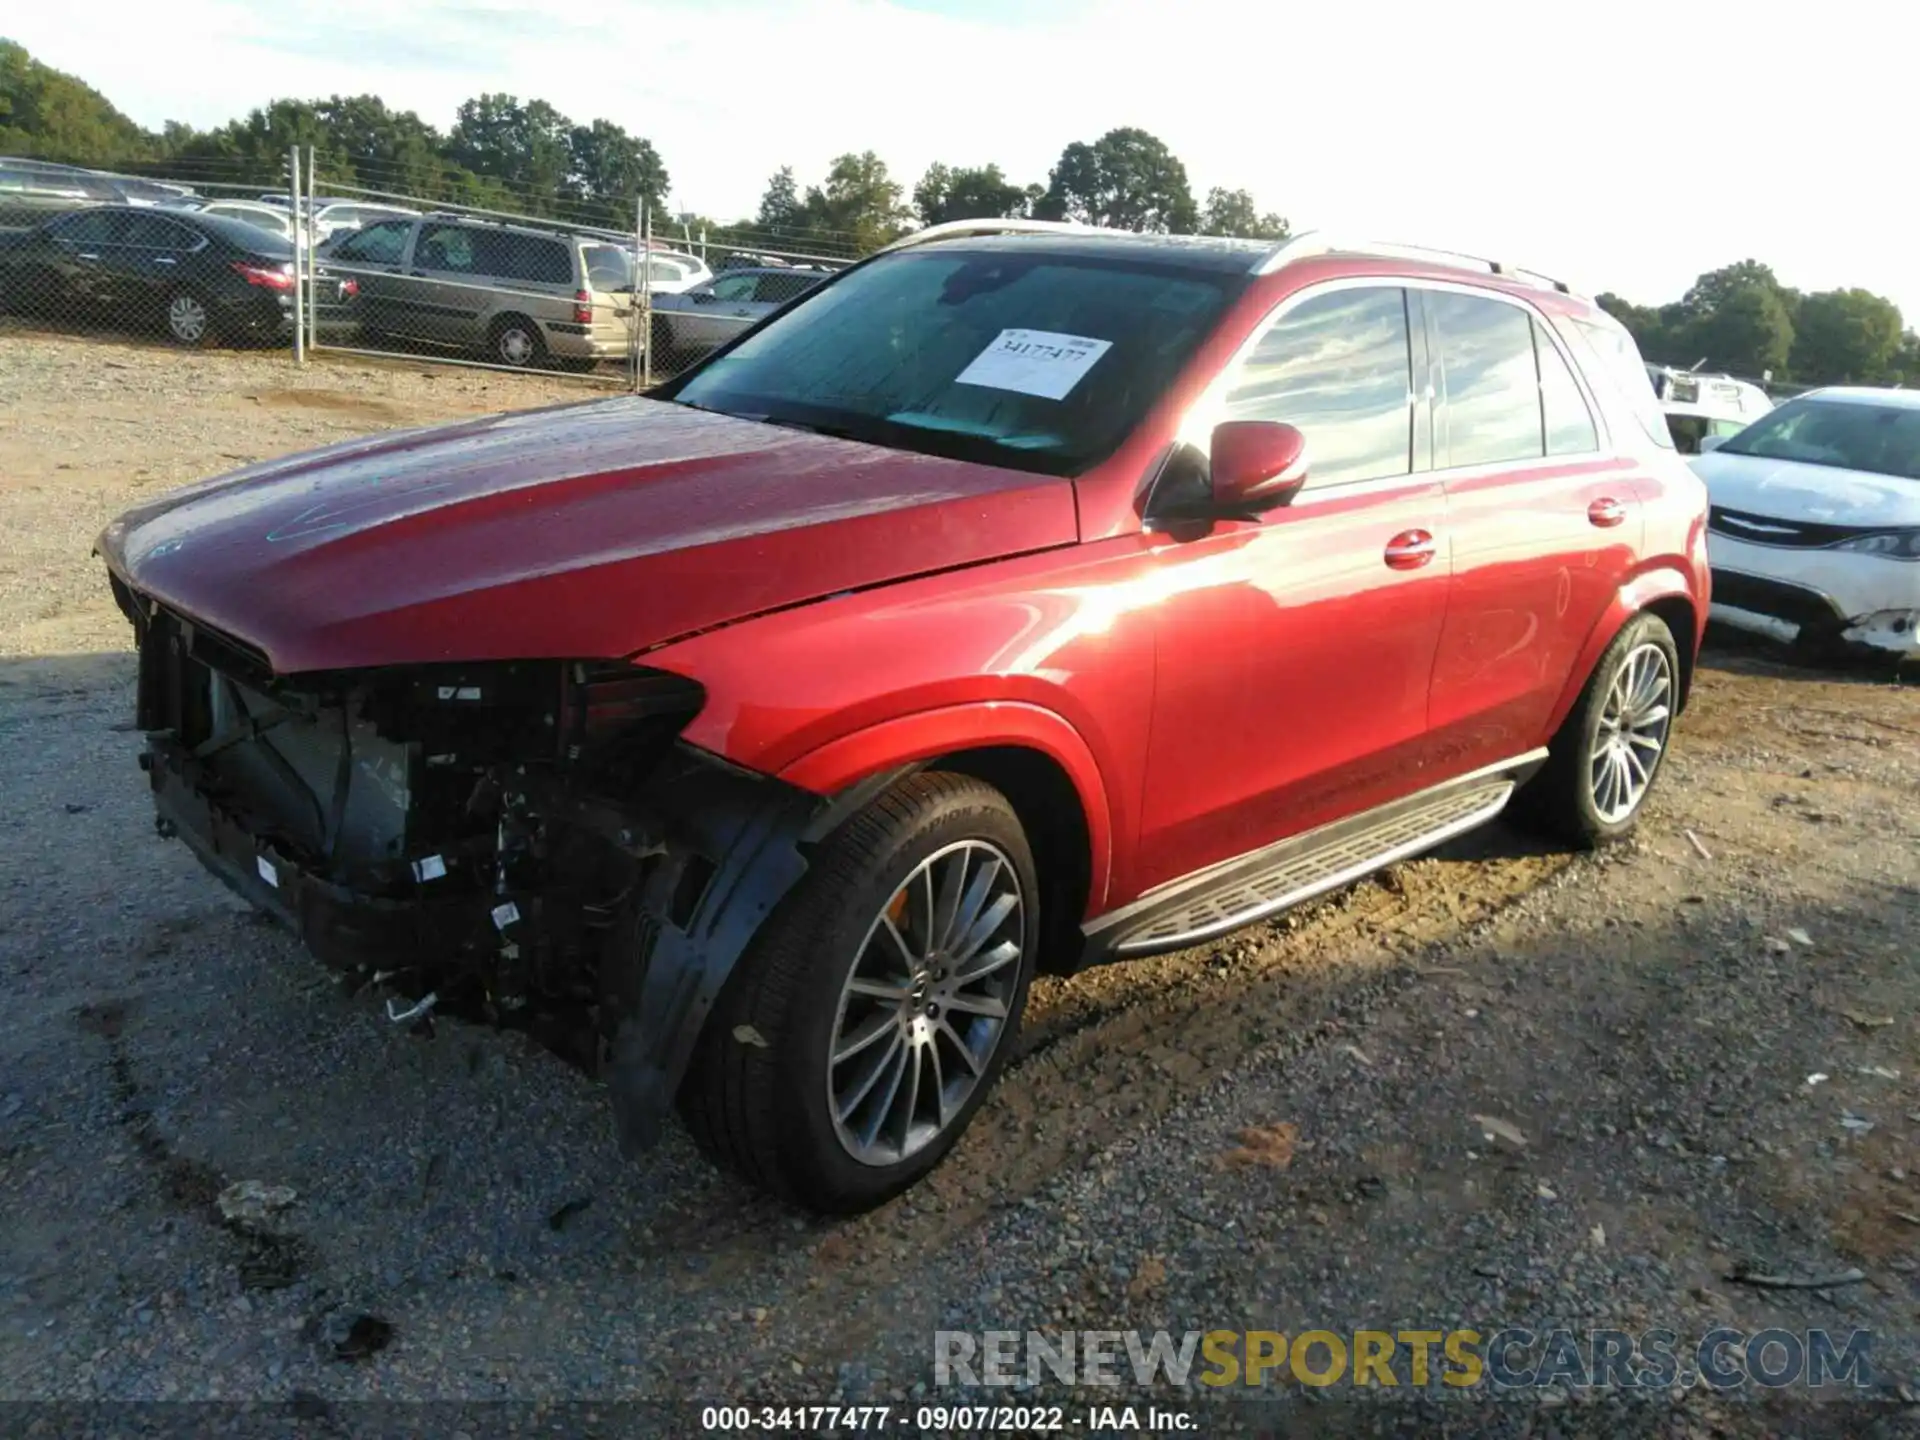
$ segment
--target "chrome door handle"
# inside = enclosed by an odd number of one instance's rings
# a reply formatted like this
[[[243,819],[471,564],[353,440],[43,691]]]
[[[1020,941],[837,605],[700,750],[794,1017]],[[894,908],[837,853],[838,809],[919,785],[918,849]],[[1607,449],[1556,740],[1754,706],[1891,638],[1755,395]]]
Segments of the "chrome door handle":
[[[1384,552],[1385,563],[1392,569],[1415,569],[1429,564],[1437,552],[1437,544],[1432,534],[1424,529],[1415,529],[1400,533],[1390,540]]]
[[[77,253],[76,258],[83,261],[88,261],[97,262],[100,258],[98,254],[94,253]]]
[[[1590,523],[1600,528],[1609,528],[1620,525],[1626,518],[1626,508],[1620,501],[1609,497],[1594,500],[1589,506],[1587,512]]]

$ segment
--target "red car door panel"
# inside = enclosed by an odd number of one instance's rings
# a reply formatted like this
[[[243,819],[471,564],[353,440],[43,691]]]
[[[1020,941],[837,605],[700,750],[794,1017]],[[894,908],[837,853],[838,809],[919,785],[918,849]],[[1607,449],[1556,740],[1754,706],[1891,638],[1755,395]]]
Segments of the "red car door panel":
[[[1411,387],[1413,333],[1400,287],[1372,281],[1321,287],[1285,299],[1223,379],[1217,408],[1201,407],[1202,421],[1264,419],[1294,424],[1307,436],[1307,488],[1256,520],[1219,521],[1200,538],[1162,537],[1155,697],[1138,847],[1143,885],[1154,886],[1421,787],[1429,684],[1450,579],[1445,493],[1415,458],[1414,439],[1426,439]]]
[[[1422,293],[1432,365],[1435,464],[1446,488],[1453,579],[1432,679],[1430,758],[1436,780],[1508,758],[1545,743],[1550,716],[1582,649],[1639,552],[1642,520],[1633,464],[1605,454],[1593,411],[1544,322],[1513,298],[1434,288]]]
[[[1207,538],[1164,548],[1164,597],[1158,602],[1157,682],[1139,841],[1144,889],[1419,788],[1430,673],[1445,606],[1448,570],[1444,560],[1398,569],[1387,555],[1398,535],[1441,530],[1446,500],[1436,481],[1411,477],[1390,491],[1301,500],[1257,522],[1228,522]]]

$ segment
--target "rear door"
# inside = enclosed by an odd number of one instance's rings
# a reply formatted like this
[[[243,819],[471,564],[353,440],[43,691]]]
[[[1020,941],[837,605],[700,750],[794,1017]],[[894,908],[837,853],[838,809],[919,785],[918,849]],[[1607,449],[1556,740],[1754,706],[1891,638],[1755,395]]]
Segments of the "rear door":
[[[395,220],[376,224],[345,235],[328,245],[323,261],[334,275],[356,282],[358,310],[366,328],[376,333],[408,334],[411,314],[404,270],[415,226],[413,221]]]
[[[1632,461],[1609,452],[1596,406],[1548,321],[1524,301],[1499,292],[1429,283],[1415,288],[1427,331],[1434,467],[1446,488],[1454,573],[1433,676],[1431,716],[1435,778],[1467,772],[1525,752],[1545,742],[1547,722],[1588,636],[1637,560],[1643,526]]]
[[[429,221],[423,224],[404,282],[403,308],[407,316],[406,333],[445,344],[478,345],[482,338],[481,318],[493,300],[491,284],[481,275],[481,247],[487,231],[455,223]]]
[[[672,321],[675,341],[710,348],[726,343],[756,318],[755,308],[759,277],[758,273],[734,273],[719,276],[707,286],[695,288],[686,295],[687,305],[678,309]]]
[[[107,273],[107,282],[112,288],[108,300],[116,306],[154,310],[186,283],[182,278],[195,253],[211,243],[203,233],[154,212],[127,216],[123,243],[115,248]]]
[[[128,212],[105,209],[89,209],[66,216],[48,226],[52,263],[59,293],[49,301],[57,313],[60,309],[95,311],[105,306],[111,288],[105,271],[124,235]]]
[[[1282,302],[1275,321],[1223,378],[1223,404],[1202,406],[1191,438],[1198,447],[1218,420],[1274,420],[1296,425],[1307,437],[1308,479],[1295,499],[1254,519],[1216,521],[1198,536],[1175,525],[1160,538],[1153,610],[1158,628],[1155,695],[1139,840],[1144,887],[1155,886],[1320,825],[1403,797],[1422,787],[1429,685],[1448,589],[1446,498],[1427,466],[1426,411],[1412,385],[1422,338],[1398,283],[1371,281],[1320,286]]]

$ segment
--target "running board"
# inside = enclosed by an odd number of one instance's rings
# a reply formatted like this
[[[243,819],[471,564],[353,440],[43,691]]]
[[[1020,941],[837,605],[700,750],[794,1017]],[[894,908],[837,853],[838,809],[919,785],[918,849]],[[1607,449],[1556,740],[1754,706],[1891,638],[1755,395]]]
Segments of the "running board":
[[[1202,943],[1354,882],[1379,869],[1422,853],[1497,816],[1518,786],[1547,758],[1544,749],[1431,788],[1379,809],[1337,821],[1170,884],[1087,926],[1087,962],[1154,954]]]

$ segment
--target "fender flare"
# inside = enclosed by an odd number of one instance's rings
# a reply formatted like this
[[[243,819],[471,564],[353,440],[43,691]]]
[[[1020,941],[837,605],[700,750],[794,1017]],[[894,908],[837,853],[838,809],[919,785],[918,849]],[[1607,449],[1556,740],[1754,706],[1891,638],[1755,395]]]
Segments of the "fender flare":
[[[877,774],[958,751],[991,746],[1023,747],[1040,752],[1058,765],[1075,788],[1085,818],[1089,844],[1090,910],[1105,906],[1113,862],[1113,821],[1106,778],[1085,738],[1070,723],[1051,710],[1024,701],[977,701],[915,712],[868,726],[832,740],[793,760],[778,772],[779,779],[797,788],[829,797]]]
[[[1695,612],[1701,611],[1685,575],[1678,569],[1663,565],[1640,572],[1623,583],[1590,631],[1549,718],[1548,733],[1556,735],[1584,689],[1602,654],[1627,623],[1656,603],[1671,598],[1681,599]],[[1686,671],[1691,672],[1691,658],[1698,652],[1700,614],[1696,613],[1696,633],[1674,637],[1681,647]]]

